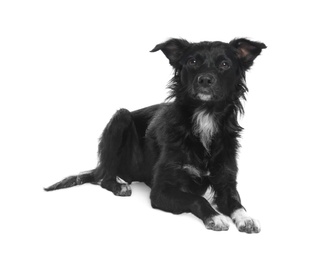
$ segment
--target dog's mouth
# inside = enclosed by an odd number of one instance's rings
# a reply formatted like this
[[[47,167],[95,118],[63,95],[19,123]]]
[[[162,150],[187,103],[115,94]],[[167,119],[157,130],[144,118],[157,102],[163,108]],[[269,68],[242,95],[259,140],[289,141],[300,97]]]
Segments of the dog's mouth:
[[[195,96],[197,100],[198,99],[205,102],[207,101],[211,101],[216,99],[216,96],[214,90],[210,88],[202,88],[197,87],[195,92]]]
[[[199,100],[205,102],[214,101],[218,101],[222,99],[223,99],[223,95],[220,95],[223,93],[220,93],[216,90],[211,88],[209,89],[198,88],[198,89],[195,94],[194,97]]]
[[[216,85],[215,83],[214,86],[203,86],[201,85],[197,82],[195,82],[192,87],[192,90],[194,98],[201,101],[205,102],[212,101],[216,100],[217,97]]]
[[[197,99],[198,98],[203,101],[208,101],[212,100],[213,96],[212,94],[206,93],[198,93],[197,95]]]

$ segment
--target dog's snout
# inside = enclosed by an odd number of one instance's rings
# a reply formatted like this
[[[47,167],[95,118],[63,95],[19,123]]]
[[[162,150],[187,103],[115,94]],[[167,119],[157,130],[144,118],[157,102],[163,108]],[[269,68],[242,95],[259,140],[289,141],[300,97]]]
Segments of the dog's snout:
[[[212,74],[203,74],[199,76],[198,77],[197,81],[199,85],[200,86],[202,87],[206,88],[204,87],[209,87],[213,85],[216,81],[216,77]]]

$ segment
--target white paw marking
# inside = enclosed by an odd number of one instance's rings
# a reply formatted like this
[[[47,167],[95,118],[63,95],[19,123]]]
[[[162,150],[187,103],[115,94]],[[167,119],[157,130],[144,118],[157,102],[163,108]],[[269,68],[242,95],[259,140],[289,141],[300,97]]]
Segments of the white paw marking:
[[[124,193],[131,190],[131,187],[128,185],[122,185],[121,188],[121,192]]]
[[[228,217],[224,216],[225,215],[220,214],[206,220],[205,223],[206,228],[211,230],[218,231],[227,231],[229,228],[229,222]]]
[[[238,230],[242,232],[251,233],[259,233],[261,230],[261,226],[259,221],[250,217],[246,212],[245,210],[241,208],[242,209],[238,209],[231,214],[231,218],[235,224]]]
[[[131,187],[130,185],[126,184],[121,184],[121,189],[118,193],[117,195],[120,196],[130,196],[132,192]]]
[[[116,177],[116,181],[120,184],[127,184],[124,180],[117,176]]]

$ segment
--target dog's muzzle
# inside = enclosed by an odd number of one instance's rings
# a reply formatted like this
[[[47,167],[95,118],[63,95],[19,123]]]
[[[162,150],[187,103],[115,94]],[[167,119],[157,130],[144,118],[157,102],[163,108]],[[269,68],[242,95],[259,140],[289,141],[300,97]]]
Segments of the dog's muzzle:
[[[212,74],[206,73],[208,74],[202,74],[198,76],[197,81],[199,87],[206,89],[212,87],[216,82],[217,81],[215,76]]]
[[[204,101],[208,101],[214,98],[214,86],[215,86],[217,81],[216,76],[210,73],[206,73],[204,74],[200,74],[196,79],[197,90],[196,88],[197,96],[198,98]]]

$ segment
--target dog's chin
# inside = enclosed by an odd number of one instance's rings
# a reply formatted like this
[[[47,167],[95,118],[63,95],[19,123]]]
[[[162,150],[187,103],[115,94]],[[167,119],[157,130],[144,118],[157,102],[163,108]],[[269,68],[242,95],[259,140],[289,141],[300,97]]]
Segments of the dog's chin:
[[[213,99],[213,95],[211,94],[202,93],[198,93],[197,96],[198,99],[205,102],[210,101]]]

